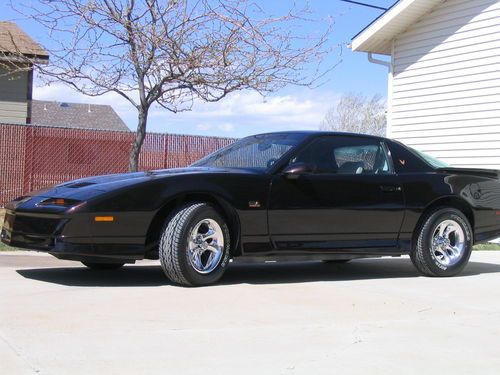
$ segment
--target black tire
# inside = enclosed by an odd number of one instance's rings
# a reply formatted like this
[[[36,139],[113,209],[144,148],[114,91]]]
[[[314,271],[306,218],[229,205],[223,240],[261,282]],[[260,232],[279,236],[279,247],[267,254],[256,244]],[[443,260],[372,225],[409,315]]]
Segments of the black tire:
[[[167,220],[162,233],[159,246],[159,255],[162,268],[165,274],[173,283],[185,286],[200,286],[212,284],[219,280],[222,276],[226,268],[229,261],[230,251],[230,241],[229,228],[222,217],[215,208],[206,203],[194,203],[183,207],[178,210]],[[222,232],[224,243],[220,259],[214,269],[209,272],[203,274],[196,270],[189,258],[188,249],[189,244],[188,240],[191,233],[199,222],[207,219],[214,220],[219,226]]]
[[[82,261],[81,263],[87,267],[91,269],[98,270],[112,270],[120,268],[125,264],[123,263],[106,263],[90,262],[86,262]]]
[[[342,264],[350,262],[353,259],[336,259],[332,260],[323,260],[324,264],[325,263]]]
[[[461,272],[468,262],[472,251],[473,241],[473,232],[470,223],[464,214],[459,210],[452,208],[444,208],[442,207],[429,212],[425,215],[420,226],[415,234],[414,238],[416,239],[410,255],[412,261],[414,265],[420,273],[427,276],[440,277],[444,277],[453,276]],[[450,220],[455,222],[462,228],[464,235],[464,246],[460,256],[457,257],[453,264],[447,265],[441,263],[432,248],[433,237],[439,225],[446,220]]]

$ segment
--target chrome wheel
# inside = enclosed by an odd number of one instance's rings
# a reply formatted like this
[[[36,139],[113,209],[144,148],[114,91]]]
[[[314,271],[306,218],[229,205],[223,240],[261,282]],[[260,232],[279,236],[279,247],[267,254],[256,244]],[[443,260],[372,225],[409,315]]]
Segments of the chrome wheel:
[[[188,258],[191,265],[195,271],[201,274],[207,274],[213,271],[220,263],[224,250],[224,235],[221,227],[214,219],[203,219],[195,225],[189,236],[188,245]]]
[[[440,264],[444,266],[452,266],[458,262],[459,262],[462,257],[466,247],[465,240],[465,234],[463,229],[455,220],[445,220],[437,225],[432,238],[431,253],[434,259]]]

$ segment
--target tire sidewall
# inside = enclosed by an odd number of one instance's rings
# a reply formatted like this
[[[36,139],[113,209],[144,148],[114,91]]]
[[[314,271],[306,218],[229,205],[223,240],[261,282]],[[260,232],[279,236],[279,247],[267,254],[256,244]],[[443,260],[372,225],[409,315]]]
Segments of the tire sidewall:
[[[229,228],[222,217],[215,208],[207,204],[204,204],[192,212],[189,216],[184,227],[181,231],[181,239],[178,247],[179,251],[179,262],[185,278],[194,286],[205,285],[214,283],[220,279],[225,271],[229,262],[230,256],[230,241]],[[194,269],[188,257],[188,239],[190,234],[196,225],[203,219],[213,219],[218,223],[222,230],[224,238],[224,247],[222,256],[220,261],[216,268],[211,272],[207,274],[200,274]]]
[[[455,275],[461,271],[468,262],[472,251],[473,239],[472,229],[466,217],[459,211],[455,209],[442,209],[437,211],[428,218],[424,224],[422,234],[421,232],[423,246],[425,247],[422,252],[425,262],[432,272],[437,276],[450,276]],[[458,223],[464,232],[465,238],[465,248],[461,258],[456,264],[449,266],[442,265],[435,258],[432,253],[432,244],[433,236],[438,225],[445,220],[452,220]]]

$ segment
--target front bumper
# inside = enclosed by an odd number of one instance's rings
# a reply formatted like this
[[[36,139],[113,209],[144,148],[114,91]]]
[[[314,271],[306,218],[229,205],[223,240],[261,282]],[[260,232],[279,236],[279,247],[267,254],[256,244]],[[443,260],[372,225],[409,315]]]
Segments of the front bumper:
[[[3,242],[11,246],[37,250],[48,251],[54,248],[57,237],[61,234],[64,227],[68,220],[63,218],[58,215],[50,214],[28,214],[16,213],[13,211],[7,211],[6,213],[3,227],[0,233],[0,237]]]
[[[3,243],[13,247],[46,252],[60,259],[79,260],[107,261],[118,260],[129,262],[144,258],[145,253],[144,238],[95,236],[91,233],[88,215],[72,215],[45,213],[19,212],[12,210],[7,210],[4,223],[0,233],[0,238]]]

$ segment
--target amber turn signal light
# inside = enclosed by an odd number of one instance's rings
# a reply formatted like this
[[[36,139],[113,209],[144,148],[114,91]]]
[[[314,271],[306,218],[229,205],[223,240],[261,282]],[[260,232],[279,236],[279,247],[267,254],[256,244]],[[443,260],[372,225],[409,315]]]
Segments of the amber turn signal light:
[[[95,222],[112,222],[114,221],[114,217],[112,216],[95,216]]]

